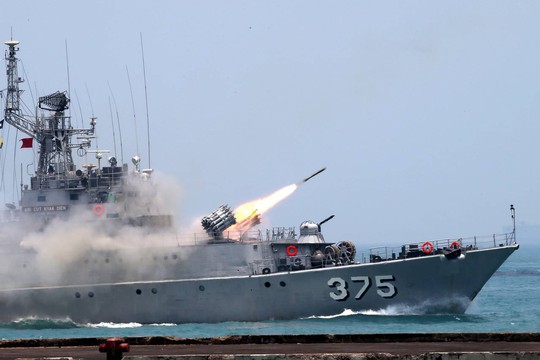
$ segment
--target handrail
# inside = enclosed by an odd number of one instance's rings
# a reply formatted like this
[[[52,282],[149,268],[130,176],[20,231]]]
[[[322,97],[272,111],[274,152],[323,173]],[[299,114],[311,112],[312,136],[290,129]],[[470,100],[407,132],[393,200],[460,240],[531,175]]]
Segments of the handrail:
[[[428,241],[433,245],[433,253],[441,252],[442,250],[451,248],[455,241],[461,249],[470,250],[474,250],[482,248],[491,248],[501,246],[507,246],[515,243],[515,232],[498,234],[482,236],[475,236],[464,238],[451,238]],[[421,246],[427,243],[426,241],[423,242],[411,243],[403,245],[400,247],[388,247],[384,246],[371,248],[369,250],[369,261],[372,262],[425,255]]]

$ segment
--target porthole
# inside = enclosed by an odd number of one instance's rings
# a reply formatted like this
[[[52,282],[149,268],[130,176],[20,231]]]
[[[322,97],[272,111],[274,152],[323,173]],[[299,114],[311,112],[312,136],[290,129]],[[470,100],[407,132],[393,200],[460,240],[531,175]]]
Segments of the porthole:
[[[176,254],[173,254],[172,257],[175,261],[178,257]]]
[[[142,293],[141,289],[137,289],[136,292],[137,295],[140,295]]]
[[[91,299],[92,298],[94,297],[94,293],[93,292],[89,292],[88,295]]]
[[[280,281],[280,286],[285,287],[286,285],[287,284],[283,281]]]
[[[164,256],[164,260],[168,260],[168,256]]]
[[[157,294],[157,289],[156,288],[152,288],[151,291],[153,294]]]
[[[271,283],[270,282],[266,282],[265,281],[264,286],[268,288],[271,287]]]
[[[199,288],[200,291],[205,291],[205,287],[202,285],[200,285]]]
[[[76,292],[75,295],[76,298],[80,298],[81,296],[82,295],[78,292]]]
[[[108,259],[107,257],[105,260],[105,263],[109,263],[110,261],[109,257]]]

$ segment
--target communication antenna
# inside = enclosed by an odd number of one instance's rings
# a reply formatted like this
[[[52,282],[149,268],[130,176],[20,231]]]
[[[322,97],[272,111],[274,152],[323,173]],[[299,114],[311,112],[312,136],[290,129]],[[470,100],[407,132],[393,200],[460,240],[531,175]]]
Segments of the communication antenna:
[[[85,84],[85,86],[91,109],[92,116],[91,117],[91,123],[94,123],[94,125],[97,118],[96,115],[95,117],[93,106],[90,94],[87,84]],[[97,136],[95,138],[96,149],[98,149],[99,148]]]
[[[117,105],[114,94],[112,91],[112,89],[109,83],[107,82],[108,87],[112,97],[115,109],[116,114],[117,122],[118,127],[120,144],[121,158],[121,163],[124,164],[123,151],[123,144],[122,139],[121,128],[120,123],[118,110]]]
[[[67,38],[65,41],[65,46],[66,64],[67,76],[68,98],[71,98],[70,87],[70,73],[69,64],[68,51],[68,47]],[[68,116],[71,117],[71,108],[68,108]]]
[[[19,60],[21,64],[24,76],[24,78],[27,82],[27,86],[32,100],[32,104],[34,104],[36,103],[34,97],[32,89],[32,87],[30,84],[29,78],[26,72],[25,68],[24,63],[21,58]],[[36,95],[38,94],[37,91],[37,87],[36,90]],[[35,86],[36,86],[35,82],[34,85]]]
[[[95,116],[92,102],[89,90],[87,85],[85,82],[85,87],[87,94],[91,109],[92,117],[94,117]]]
[[[138,157],[139,151],[138,135],[136,118],[135,110],[134,99],[132,89],[131,80],[130,82],[130,77],[127,65],[126,66],[126,72],[127,74],[130,91],[132,105],[135,134],[136,145],[137,155]]]
[[[112,129],[113,140],[114,152],[115,156],[117,156],[116,138],[115,131],[114,119],[112,109],[111,103],[111,99],[109,96],[109,106],[110,114]]]
[[[144,83],[145,97],[146,112],[147,128],[147,136],[148,158],[148,167],[151,168],[151,156],[150,135],[150,130],[149,115],[148,104],[147,87],[146,78],[145,63],[144,52],[143,43],[142,32],[140,33],[141,47],[142,58],[143,72]]]
[[[3,191],[5,187],[4,178],[4,172],[5,162],[7,157],[6,156],[2,156],[4,152],[0,150],[0,191],[1,191],[3,192],[4,196],[3,197],[5,203],[6,195],[6,191]],[[5,144],[5,140],[6,141],[3,137],[4,133],[3,129],[4,123],[3,116],[0,122],[1,128],[2,128],[0,132],[1,136],[0,135],[0,140],[2,143],[0,147],[1,150]],[[3,107],[3,92],[4,91],[0,90],[0,114],[4,114]]]
[[[514,243],[516,240],[516,234],[515,217],[515,209],[513,204],[511,204],[510,207],[511,215],[513,223],[513,231]]]
[[[77,104],[79,109],[80,117],[81,120],[79,121],[83,122],[83,118],[84,119],[82,110],[81,103],[79,99],[78,94],[76,90],[74,90],[75,95],[77,102]]]

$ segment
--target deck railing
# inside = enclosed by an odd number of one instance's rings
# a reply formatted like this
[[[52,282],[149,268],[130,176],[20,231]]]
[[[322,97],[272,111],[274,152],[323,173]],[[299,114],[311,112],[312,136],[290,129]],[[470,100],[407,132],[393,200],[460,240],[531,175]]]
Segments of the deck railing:
[[[507,246],[515,243],[515,232],[498,234],[483,236],[475,236],[463,238],[444,239],[407,244],[400,247],[378,247],[372,248],[367,252],[362,252],[357,260],[363,262],[375,262],[398,259],[409,258],[432,254],[443,253],[444,250],[460,248],[465,251],[502,246]]]

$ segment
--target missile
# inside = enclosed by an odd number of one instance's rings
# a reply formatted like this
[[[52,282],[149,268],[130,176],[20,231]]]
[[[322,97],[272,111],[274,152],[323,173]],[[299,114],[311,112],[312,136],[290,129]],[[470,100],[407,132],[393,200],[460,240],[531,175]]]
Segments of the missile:
[[[317,175],[326,170],[326,167],[324,167],[308,177],[302,180],[300,183],[304,183],[306,182]]]

